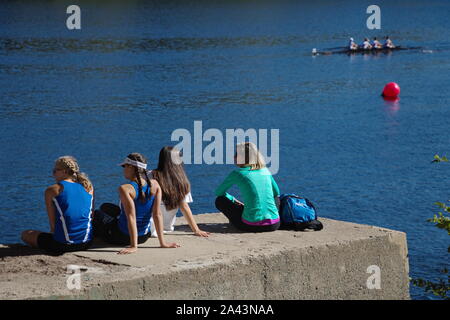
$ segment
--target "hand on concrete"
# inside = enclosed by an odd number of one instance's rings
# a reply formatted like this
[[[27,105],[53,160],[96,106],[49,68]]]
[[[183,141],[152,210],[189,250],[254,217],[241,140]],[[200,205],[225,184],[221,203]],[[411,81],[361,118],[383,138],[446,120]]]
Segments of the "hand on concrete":
[[[138,247],[137,249],[137,247],[128,247],[124,249],[123,249],[119,252],[116,254],[130,254],[136,252],[137,252]]]
[[[176,248],[180,247],[180,245],[176,243],[164,243],[166,244],[162,244],[161,247],[162,248]]]
[[[199,230],[194,233],[196,235],[194,236],[204,237],[208,237],[210,234],[210,232],[208,232]]]

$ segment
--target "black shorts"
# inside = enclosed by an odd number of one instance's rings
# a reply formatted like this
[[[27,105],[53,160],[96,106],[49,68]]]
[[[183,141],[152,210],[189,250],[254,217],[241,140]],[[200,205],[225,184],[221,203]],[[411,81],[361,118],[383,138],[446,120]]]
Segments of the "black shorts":
[[[94,236],[102,238],[107,242],[111,244],[118,245],[130,245],[130,236],[124,233],[119,229],[118,222],[118,217],[120,213],[120,207],[110,203],[106,203],[101,205],[100,210],[95,210],[93,223],[94,227]],[[142,236],[138,236],[138,244],[141,244],[147,241],[151,234],[149,231],[147,234]]]
[[[64,244],[57,241],[53,238],[53,234],[49,233],[42,232],[38,236],[37,240],[38,248],[42,249],[48,252],[56,254],[62,254],[66,252],[81,251],[87,250],[92,244],[92,240],[88,242],[84,243],[76,244]]]
[[[130,245],[130,235],[128,235],[122,232],[119,228],[117,221],[113,221],[105,226],[105,233],[103,239],[107,242],[111,244],[120,245]],[[151,234],[150,232],[145,235],[141,236],[138,236],[137,240],[138,244],[141,244],[147,241],[148,237],[149,238]]]
[[[220,211],[227,217],[231,224],[241,231],[252,232],[267,232],[276,231],[280,226],[280,222],[270,225],[265,225],[257,226],[245,224],[242,220],[242,215],[245,207],[241,205],[230,200],[224,196],[217,197],[215,202],[216,208]],[[279,199],[278,196],[275,200],[277,208],[279,208]]]

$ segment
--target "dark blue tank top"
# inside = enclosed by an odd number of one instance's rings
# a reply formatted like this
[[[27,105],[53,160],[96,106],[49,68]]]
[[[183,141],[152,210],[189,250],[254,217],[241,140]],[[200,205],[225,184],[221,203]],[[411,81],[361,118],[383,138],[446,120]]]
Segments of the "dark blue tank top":
[[[131,182],[130,184],[134,187],[136,195],[134,199],[135,208],[136,212],[136,219],[138,234],[138,236],[142,236],[147,234],[150,230],[151,221],[153,205],[155,196],[150,194],[151,188],[147,185],[143,186],[142,189],[146,196],[146,200],[143,204],[138,198],[139,194],[137,182]],[[126,214],[122,204],[120,204],[121,212],[118,221],[119,228],[122,233],[129,235],[128,224]]]
[[[92,216],[93,196],[87,192],[81,184],[62,181],[58,183],[64,187],[63,191],[52,200],[56,210],[55,221],[55,228],[53,238],[60,243],[69,244],[75,244],[84,243],[92,240]]]

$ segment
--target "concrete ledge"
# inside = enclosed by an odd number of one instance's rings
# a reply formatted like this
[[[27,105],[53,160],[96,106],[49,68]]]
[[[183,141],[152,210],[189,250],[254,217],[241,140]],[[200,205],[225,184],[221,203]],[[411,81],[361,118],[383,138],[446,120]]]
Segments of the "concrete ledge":
[[[296,299],[409,299],[409,270],[406,237],[405,233],[376,227],[320,218],[324,226],[323,231],[313,232],[278,231],[267,233],[242,233],[228,225],[222,214],[202,214],[195,217],[202,230],[213,232],[209,238],[194,237],[183,218],[178,218],[176,231],[166,235],[167,241],[180,243],[182,247],[175,249],[163,249],[158,247],[158,239],[152,238],[141,245],[137,253],[130,255],[116,255],[118,249],[96,241],[94,248],[85,252],[68,253],[57,257],[44,255],[38,250],[33,250],[20,245],[0,245],[0,299]],[[68,275],[65,270],[69,264],[88,267],[79,275],[81,289],[68,290],[67,285]],[[372,273],[367,273],[368,267],[373,265],[380,267],[380,289],[368,289],[367,282]]]

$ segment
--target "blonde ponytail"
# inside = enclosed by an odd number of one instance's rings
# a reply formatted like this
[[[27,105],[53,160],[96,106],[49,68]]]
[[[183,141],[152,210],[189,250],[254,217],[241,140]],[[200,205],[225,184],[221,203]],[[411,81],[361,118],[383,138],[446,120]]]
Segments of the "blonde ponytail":
[[[86,174],[80,171],[77,161],[74,157],[70,156],[63,156],[58,158],[55,162],[55,166],[65,170],[69,176],[71,176],[72,180],[80,184],[84,187],[87,192],[91,192],[93,190],[93,186],[91,182],[88,178]]]
[[[76,182],[81,184],[85,188],[87,192],[91,192],[93,189],[92,183],[91,182],[86,174],[82,172],[78,172],[77,174],[76,172]]]

